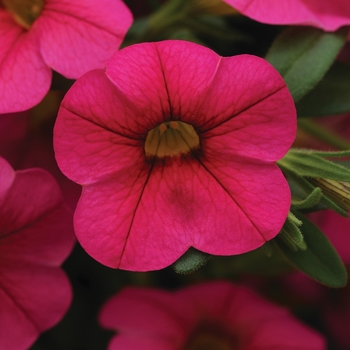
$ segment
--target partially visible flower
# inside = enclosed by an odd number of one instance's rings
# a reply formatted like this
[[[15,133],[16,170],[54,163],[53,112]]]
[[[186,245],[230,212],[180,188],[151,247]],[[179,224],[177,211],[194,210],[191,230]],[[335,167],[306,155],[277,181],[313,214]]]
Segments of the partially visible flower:
[[[346,265],[350,265],[350,219],[343,217],[336,213],[330,210],[326,211],[322,211],[316,212],[309,214],[309,218],[324,232],[336,249],[343,261]]]
[[[142,271],[162,268],[174,262],[192,246],[207,253],[219,255],[231,255],[243,253],[257,248],[277,235],[283,225],[290,207],[290,189],[275,161],[285,155],[294,139],[296,130],[295,106],[284,81],[274,68],[263,59],[247,55],[223,58],[207,48],[185,41],[165,41],[130,46],[118,52],[109,62],[106,69],[89,72],[77,81],[63,100],[54,131],[55,155],[61,170],[72,180],[83,185],[83,191],[75,215],[75,232],[84,249],[94,258],[107,266]]]
[[[91,69],[104,67],[107,61],[120,45],[132,21],[131,13],[121,0],[4,0],[0,0],[0,35],[1,39],[0,52],[0,114],[25,110],[40,102],[49,89],[51,81],[51,68],[68,78],[77,78]]]
[[[343,26],[350,25],[350,2],[346,0],[262,0],[222,0],[229,4],[246,16],[263,23],[284,25],[288,24],[295,25],[305,25],[317,27],[327,31],[334,31]]]
[[[75,242],[71,215],[67,209],[57,185],[52,177],[42,169],[31,169],[15,172],[4,159],[0,157],[0,325],[1,349],[12,350],[26,349],[32,344],[41,332],[55,325],[63,316],[70,305],[72,294],[70,284],[63,270],[59,267],[71,251]]]
[[[247,289],[224,282],[211,282],[200,285],[185,288],[175,292],[169,292],[158,290],[135,288],[126,288],[120,293],[111,298],[104,306],[100,314],[100,322],[103,327],[118,331],[118,335],[113,338],[109,345],[108,350],[126,349],[131,350],[194,350],[198,349],[219,350],[251,350],[255,349],[312,350],[318,350],[325,349],[325,343],[322,336],[292,317],[286,309],[272,304]]]
[[[62,191],[63,196],[67,204],[74,210],[77,204],[81,191],[81,187],[70,180],[62,174],[58,167],[54,156],[52,134],[54,122],[56,118],[61,99],[57,91],[50,91],[39,105],[29,111],[0,115],[0,157],[4,157],[15,170],[39,167],[47,171],[55,177]]]

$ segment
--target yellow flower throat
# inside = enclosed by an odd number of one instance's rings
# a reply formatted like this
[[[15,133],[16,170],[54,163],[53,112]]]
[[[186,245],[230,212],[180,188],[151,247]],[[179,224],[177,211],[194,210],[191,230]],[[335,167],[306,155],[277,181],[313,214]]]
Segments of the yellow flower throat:
[[[150,130],[147,135],[144,148],[145,148],[145,153],[147,157],[155,157],[159,158],[179,156],[188,154],[194,150],[199,149],[200,145],[199,136],[191,125],[180,121],[171,121],[162,123],[158,126]]]

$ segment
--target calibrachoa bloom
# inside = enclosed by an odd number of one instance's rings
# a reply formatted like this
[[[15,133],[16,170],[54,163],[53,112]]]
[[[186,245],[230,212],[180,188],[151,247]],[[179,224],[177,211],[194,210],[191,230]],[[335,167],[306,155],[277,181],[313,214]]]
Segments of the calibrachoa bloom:
[[[126,288],[120,293],[109,300],[104,306],[100,315],[100,324],[106,328],[117,330],[119,334],[110,342],[108,350],[126,349],[132,350],[141,348],[145,350],[194,350],[198,349],[219,350],[255,350],[259,349],[298,350],[318,350],[325,349],[325,344],[323,338],[315,332],[292,317],[286,309],[272,304],[266,301],[247,289],[224,282],[212,282],[187,288],[174,292],[148,289]]]
[[[0,157],[0,325],[1,349],[12,350],[26,349],[32,344],[41,332],[55,325],[63,316],[70,305],[72,294],[70,284],[63,270],[59,267],[71,251],[75,240],[72,223],[72,218],[65,205],[58,187],[53,178],[46,172],[40,169],[30,169],[15,172],[4,159]]]
[[[283,80],[273,67],[261,58],[245,55],[224,58],[207,48],[185,41],[165,41],[134,45],[121,50],[108,62],[106,70],[94,70],[81,77],[67,94],[61,106],[54,132],[56,158],[61,169],[72,180],[83,185],[83,191],[75,213],[75,229],[78,239],[87,252],[103,264],[124,269],[143,271],[162,268],[174,262],[192,246],[207,253],[219,255],[240,254],[256,248],[277,235],[285,221],[290,205],[290,192],[287,182],[275,162],[286,153],[295,137],[296,119],[294,104]]]
[[[0,113],[5,113],[25,110],[37,104],[44,96],[49,89],[51,81],[51,68],[69,78],[76,78],[88,71],[95,68],[103,68],[107,61],[119,46],[132,22],[131,13],[121,0],[0,0],[0,35],[1,39],[0,52]]]
[[[286,25],[284,24],[307,25],[317,27],[329,31],[334,31],[343,26],[350,25],[350,2],[347,0],[223,0],[227,3],[231,5],[243,14],[257,21],[264,23]]]

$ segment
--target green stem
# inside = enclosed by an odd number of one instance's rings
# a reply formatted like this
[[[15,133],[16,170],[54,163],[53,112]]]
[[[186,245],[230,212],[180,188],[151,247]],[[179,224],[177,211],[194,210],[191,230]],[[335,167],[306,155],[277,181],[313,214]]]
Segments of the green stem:
[[[218,26],[211,25],[207,23],[200,21],[200,18],[193,17],[187,16],[182,22],[197,32],[198,32],[204,35],[208,35],[213,36],[227,40],[239,40],[248,42],[252,40],[249,37],[237,32],[230,32],[232,33],[227,32],[226,28],[221,30]]]
[[[321,140],[334,147],[341,150],[350,150],[350,142],[340,136],[336,133],[324,127],[309,119],[301,118],[298,121],[298,126],[305,131],[311,135],[316,137]]]
[[[181,18],[185,17],[188,10],[188,3],[184,0],[171,0],[166,3],[156,12],[150,17],[149,22],[149,26],[152,31],[162,30],[164,28],[168,26],[175,21],[177,21]]]

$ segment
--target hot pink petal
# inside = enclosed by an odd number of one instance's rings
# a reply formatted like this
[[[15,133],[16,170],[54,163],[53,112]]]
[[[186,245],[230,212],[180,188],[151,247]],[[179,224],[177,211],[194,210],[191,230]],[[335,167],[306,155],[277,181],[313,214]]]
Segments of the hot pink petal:
[[[130,168],[126,167],[124,171],[120,171],[112,181],[103,182],[94,186],[88,186],[83,188],[83,192],[78,204],[75,214],[74,221],[75,231],[78,239],[85,250],[96,259],[107,266],[116,267],[120,266],[124,253],[125,246],[128,239],[132,227],[134,212],[137,205],[145,183],[147,179],[147,169]],[[129,258],[137,261],[141,253],[133,251],[133,257]],[[96,232],[103,232],[103,235],[96,235]],[[141,232],[140,240],[141,238],[145,233]],[[157,257],[157,264],[161,264],[160,263]],[[95,213],[91,216],[91,210]],[[148,258],[152,261],[152,255]]]
[[[0,329],[0,336],[2,340],[2,345],[7,344],[6,349],[25,349],[36,339],[41,332],[50,328],[60,320],[66,312],[71,302],[72,291],[68,280],[64,272],[56,267],[47,267],[27,264],[23,262],[12,267],[6,266],[0,266],[0,293],[1,297],[0,308],[0,317],[2,326]]]
[[[260,160],[274,161],[285,155],[295,138],[296,130],[295,106],[283,79],[265,60],[250,55],[241,55],[237,57],[223,58],[210,88],[202,102],[199,113],[202,117],[200,129],[203,134],[203,144],[210,143],[210,147],[214,149],[221,144],[222,151],[235,157],[237,155]],[[193,116],[188,119],[189,124],[195,123]],[[232,101],[234,95],[234,104]]]
[[[57,185],[52,177],[41,169],[33,169],[14,172],[6,161],[0,157],[0,179],[5,180],[0,182],[0,296],[0,322],[2,326],[0,332],[2,343],[7,345],[6,349],[25,349],[36,339],[40,332],[53,326],[63,317],[71,301],[72,293],[68,279],[59,266],[71,251],[75,241],[70,216]]]
[[[126,335],[126,336],[122,335],[112,339],[108,346],[108,350],[118,350],[122,349],[135,350],[139,350],[142,343],[142,350],[174,350],[174,339],[162,339],[144,336],[144,337],[141,336],[136,339]]]
[[[0,248],[1,256],[0,260],[4,265],[11,264],[15,262],[27,263],[31,263],[49,266],[60,266],[70,253],[75,240],[72,230],[67,230],[67,225],[71,223],[67,219],[67,207],[62,203],[54,209],[36,218],[31,222],[29,222],[24,226],[13,231],[4,236],[0,237],[1,243]],[[49,227],[50,235],[47,231]],[[30,245],[31,249],[27,250]]]
[[[236,227],[232,229],[232,235],[239,235],[242,246],[238,249],[249,251],[249,245],[254,245],[258,246],[275,237],[282,227],[289,210],[291,196],[289,187],[284,176],[278,167],[274,164],[266,164],[247,162],[243,159],[225,154],[225,152],[218,154],[213,146],[213,149],[207,151],[203,160],[203,165],[211,175],[213,180],[218,182],[225,191],[229,194],[231,199],[235,204],[234,211],[231,211],[231,220],[235,220]],[[234,173],[230,169],[238,169]]]
[[[31,32],[27,32],[15,23],[9,13],[0,8],[0,35],[1,39],[0,54],[0,113],[7,113],[15,111],[25,110],[40,102],[49,89],[51,81],[51,69],[43,62],[40,50],[39,37]]]
[[[211,254],[220,255],[238,254],[258,247],[276,235],[281,228],[289,209],[290,196],[288,187],[281,172],[276,166],[262,167],[231,162],[230,165],[244,170],[242,177],[238,173],[231,177],[219,172],[228,169],[217,162],[208,165],[209,169],[195,161],[183,165],[175,160],[170,167],[148,169],[126,167],[125,172],[119,172],[108,181],[84,188],[75,216],[75,228],[78,239],[91,256],[108,266],[140,271],[158,269],[171,264],[191,246]],[[97,230],[104,232],[105,238],[96,235]],[[268,181],[271,175],[275,178],[273,184]],[[222,169],[214,169],[218,164]]]
[[[75,216],[75,226],[77,237],[86,251],[103,264],[126,269],[146,270],[159,269],[173,262],[191,246],[212,254],[224,255],[237,254],[257,248],[280,232],[290,206],[290,192],[286,181],[274,162],[285,154],[293,141],[296,128],[295,107],[282,79],[274,69],[261,59],[250,56],[221,58],[210,50],[194,44],[177,41],[165,41],[131,46],[118,52],[108,64],[106,71],[93,71],[79,79],[64,99],[56,124],[54,143],[58,163],[65,175],[85,186]],[[146,159],[144,145],[148,131],[169,120],[181,120],[193,125],[200,137],[200,153],[188,156],[163,160]]]
[[[143,140],[134,128],[146,125],[154,125],[147,120],[148,111],[144,112],[139,121],[135,120],[135,109],[120,98],[115,87],[106,76],[103,71],[96,70],[88,73],[76,82],[69,97],[64,99],[60,113],[60,122],[55,124],[54,142],[61,145],[55,148],[56,159],[62,171],[73,180],[81,184],[89,184],[125,168],[137,166],[139,163],[141,168],[144,163]],[[74,137],[60,137],[65,134],[66,130],[70,130]],[[80,104],[82,98],[92,103]],[[103,99],[101,99],[101,91],[103,91]]]
[[[260,159],[264,157],[274,160],[278,159],[286,153],[294,139],[296,128],[295,118],[286,118],[296,109],[282,78],[265,60],[246,55],[229,58],[222,58],[203,46],[194,51],[191,43],[174,42],[170,43],[165,41],[151,46],[146,44],[124,49],[112,58],[108,64],[106,74],[135,106],[135,114],[156,122],[160,115],[172,119],[185,121],[203,132],[216,128],[203,137],[225,134],[229,130],[235,132],[235,150]],[[271,138],[271,134],[280,134],[282,138]],[[257,136],[248,140],[247,133]],[[141,126],[135,124],[134,131],[138,130]],[[231,103],[234,95],[235,103]],[[136,112],[138,107],[142,112]],[[264,89],[259,88],[263,85]]]
[[[145,289],[125,288],[119,295],[119,297],[110,299],[104,306],[99,317],[101,325],[106,328],[113,329],[119,329],[126,333],[131,333],[136,332],[140,335],[155,335],[158,337],[160,333],[165,338],[172,338],[174,342],[177,339],[185,338],[188,329],[196,320],[194,307],[189,306],[185,299],[178,298],[172,294],[150,289]],[[188,315],[183,314],[184,309],[188,310]],[[119,310],[117,314],[113,311]],[[127,319],[124,318],[127,313]],[[181,343],[181,340],[177,342]]]
[[[104,67],[107,61],[119,47],[126,33],[132,22],[132,16],[130,11],[122,1],[97,0],[78,0],[73,2],[66,0],[47,0],[40,16],[33,27],[33,30],[38,36],[40,32],[40,45],[42,57],[47,65],[68,78],[75,78],[92,69]]]
[[[0,190],[0,201],[3,201],[7,194],[15,178],[15,173],[13,169],[11,167],[6,160],[0,157],[0,185],[1,183]]]
[[[1,299],[0,308],[1,320],[2,324],[7,325],[21,325],[21,337],[18,336],[18,327],[0,327],[0,336],[2,340],[2,345],[5,349],[10,350],[26,349],[30,345],[34,342],[37,337],[39,332],[35,324],[28,319],[26,313],[22,311],[18,308],[18,305],[8,293],[5,293],[0,287],[0,301]]]
[[[147,118],[151,115],[156,119],[160,114],[164,116],[170,115],[170,119],[182,120],[192,125],[202,133],[204,139],[227,134],[233,135],[229,142],[232,153],[239,154],[258,159],[277,160],[285,154],[294,140],[296,131],[296,119],[290,115],[295,113],[294,103],[281,76],[264,60],[253,56],[243,55],[230,58],[222,58],[204,47],[194,51],[191,43],[171,42],[162,42],[155,46],[140,45],[127,50],[123,50],[109,62],[106,73],[116,85],[136,106],[140,106]],[[149,101],[153,100],[151,112]],[[140,55],[145,63],[139,62]],[[151,67],[144,73],[145,66]],[[270,137],[277,133],[280,137]],[[179,66],[178,62],[187,62]],[[250,138],[246,135],[255,135]]]
[[[260,323],[260,327],[259,331],[255,332],[251,335],[253,339],[249,341],[245,349],[248,350],[256,350],[275,349],[292,350],[296,349],[305,350],[313,350],[326,349],[325,341],[319,334],[303,325],[297,323],[292,319],[286,319],[286,317],[277,317],[276,319]],[[293,335],[291,329],[293,329]]]
[[[112,58],[108,64],[106,74],[124,94],[149,117],[153,116],[155,122],[160,114],[175,120],[183,120],[203,132],[216,128],[203,137],[234,131],[239,147],[233,145],[237,151],[259,158],[278,159],[286,153],[294,139],[296,128],[296,118],[287,117],[295,110],[293,101],[281,76],[264,60],[253,56],[243,55],[230,58],[222,58],[203,46],[194,51],[192,43],[170,42],[164,41],[151,46],[146,44],[123,50]],[[282,138],[271,138],[271,134],[280,134]],[[246,134],[255,134],[253,138],[247,139]],[[153,101],[151,112],[149,101]]]
[[[321,336],[311,329],[293,319],[289,314],[287,310],[266,301],[246,289],[237,289],[234,294],[234,298],[231,297],[231,304],[227,303],[222,315],[222,319],[226,321],[230,328],[235,329],[241,337],[242,347],[246,350],[283,349],[290,350],[294,349],[313,350],[326,348],[324,340]]]
[[[0,113],[6,113],[20,111],[28,109],[41,101],[49,89],[51,82],[51,68],[69,78],[75,78],[92,69],[105,67],[108,60],[119,47],[132,22],[131,12],[121,0],[110,1],[106,0],[81,0],[72,2],[65,0],[46,0],[41,13],[28,31],[16,23],[8,12],[0,8],[0,34],[2,38],[2,44],[0,50],[0,94],[2,98],[0,102]]]
[[[0,239],[12,233],[26,227],[30,224],[35,224],[38,219],[46,218],[51,212],[58,211],[63,204],[62,198],[58,186],[47,172],[39,169],[31,169],[21,171],[16,174],[16,178],[6,196],[1,203],[1,209],[0,226],[2,227]],[[33,185],[28,186],[29,182]]]
[[[292,318],[286,310],[262,299],[247,289],[236,287],[224,282],[216,282],[214,283],[209,283],[204,286],[196,286],[178,291],[178,296],[185,298],[199,310],[205,310],[198,314],[205,314],[208,319],[224,324],[230,329],[235,330],[234,333],[240,337],[240,345],[243,350],[284,349],[289,350],[296,349],[315,350],[324,348],[324,340],[318,334]],[[189,313],[184,310],[185,315]]]
[[[195,113],[214,77],[221,58],[211,50],[197,45],[195,51],[192,43],[181,41],[165,41],[158,43],[147,43],[128,47],[122,50],[110,60],[107,66],[106,74],[120,91],[135,105],[141,116],[145,117],[155,123],[163,120],[185,120],[184,116],[190,113]],[[135,130],[144,129],[145,125],[141,125]],[[202,121],[196,119],[197,124]]]
[[[224,282],[210,282],[180,290],[174,293],[133,288],[128,288],[111,298],[103,308],[100,315],[100,323],[105,327],[115,329],[120,334],[115,337],[110,345],[110,349],[117,349],[116,345],[123,344],[132,344],[132,349],[136,349],[137,339],[141,345],[146,338],[157,344],[157,340],[164,343],[164,349],[181,349],[196,330],[208,331],[230,340],[230,344],[238,348],[246,350],[280,349],[309,350],[325,350],[324,338],[311,329],[297,321],[284,309],[268,302],[246,289]],[[179,332],[177,340],[170,346],[166,344],[172,340],[174,324],[182,324],[184,335]],[[173,318],[173,322],[169,321]]]
[[[350,25],[350,3],[346,0],[286,0],[282,1],[278,0],[223,0],[247,16],[260,22],[272,24],[285,24],[308,25],[320,28],[329,31],[333,31],[344,25]]]

